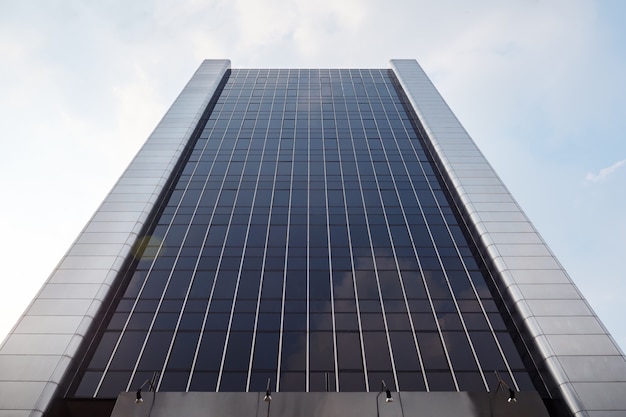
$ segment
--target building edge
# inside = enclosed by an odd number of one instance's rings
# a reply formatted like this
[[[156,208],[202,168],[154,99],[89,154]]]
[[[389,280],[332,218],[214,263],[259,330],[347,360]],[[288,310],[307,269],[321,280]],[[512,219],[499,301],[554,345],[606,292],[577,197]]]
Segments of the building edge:
[[[83,349],[95,324],[94,318],[100,315],[117,284],[116,279],[126,262],[133,258],[132,251],[140,241],[141,235],[168,186],[171,178],[208,107],[224,76],[230,68],[230,60],[205,60],[197,70],[84,228],[0,346],[0,417],[42,416],[50,406],[75,360],[80,359],[76,354]]]
[[[626,398],[620,392],[626,392],[626,359],[622,352],[543,240],[417,62],[411,59],[395,59],[390,61],[392,70],[417,118],[417,122],[438,167],[476,242],[495,277],[523,338],[555,399],[563,401],[574,417],[622,415],[626,409]]]

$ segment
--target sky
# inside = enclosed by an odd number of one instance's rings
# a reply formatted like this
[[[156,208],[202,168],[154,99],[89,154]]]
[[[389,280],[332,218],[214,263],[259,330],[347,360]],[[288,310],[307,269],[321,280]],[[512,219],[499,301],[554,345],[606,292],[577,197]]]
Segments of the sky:
[[[59,0],[21,2],[0,0],[0,264],[0,341],[7,334],[200,63],[205,58],[230,58],[234,67],[388,68],[390,58],[416,58],[619,344],[626,351],[625,259],[626,255],[626,87],[626,2],[606,0],[472,0],[401,0],[139,0],[129,1]]]

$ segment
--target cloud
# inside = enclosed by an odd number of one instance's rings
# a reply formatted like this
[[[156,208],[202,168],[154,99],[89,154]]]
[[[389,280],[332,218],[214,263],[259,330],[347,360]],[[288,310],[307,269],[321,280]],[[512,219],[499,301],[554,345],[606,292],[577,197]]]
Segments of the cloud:
[[[608,167],[602,169],[596,174],[590,172],[586,174],[585,181],[586,183],[597,182],[603,181],[610,175],[626,164],[626,159],[624,159],[619,161]]]

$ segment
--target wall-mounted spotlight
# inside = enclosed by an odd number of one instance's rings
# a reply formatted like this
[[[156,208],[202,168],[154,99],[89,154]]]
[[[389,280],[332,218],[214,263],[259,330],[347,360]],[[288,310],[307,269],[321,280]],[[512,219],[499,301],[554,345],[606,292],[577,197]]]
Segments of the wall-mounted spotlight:
[[[145,386],[149,384],[149,392],[151,392],[155,390],[155,386],[156,378],[157,378],[159,373],[155,372],[152,377],[152,378],[145,381],[144,382],[136,392],[136,396],[135,403],[139,404],[143,403],[142,391]]]
[[[385,400],[387,403],[395,401],[394,400],[392,396],[390,391],[386,385],[384,380],[381,380],[382,386],[382,391],[384,391],[386,395],[386,400]]]
[[[513,402],[517,402],[517,400],[515,396],[515,391],[512,389],[510,388],[508,389],[509,393],[509,397],[507,401],[510,403]]]
[[[384,380],[381,380],[381,389],[379,393],[377,394],[376,399],[376,417],[380,417],[379,397],[383,394],[384,392],[386,396],[385,401],[387,403],[393,402],[394,400],[389,389],[388,388]]]
[[[271,393],[270,385],[271,383],[271,378],[268,378],[267,383],[266,389],[266,393],[264,399],[265,402],[269,402],[272,400]]]
[[[502,389],[503,390],[507,389],[508,391],[509,396],[507,400],[507,402],[512,403],[516,403],[517,401],[516,397],[516,393],[500,376],[498,372],[499,371],[495,371],[495,374],[498,380],[498,384],[494,392],[494,396],[497,394],[498,390]]]

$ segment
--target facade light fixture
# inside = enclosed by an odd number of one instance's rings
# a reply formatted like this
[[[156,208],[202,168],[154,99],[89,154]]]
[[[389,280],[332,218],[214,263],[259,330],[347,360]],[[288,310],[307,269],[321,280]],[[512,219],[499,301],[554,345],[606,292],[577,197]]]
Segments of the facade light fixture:
[[[134,403],[139,404],[143,403],[142,391],[145,387],[147,385],[149,386],[149,390],[150,392],[155,391],[155,383],[158,376],[158,372],[155,372],[152,377],[152,378],[145,381],[144,382],[139,388],[136,393],[136,398]]]

